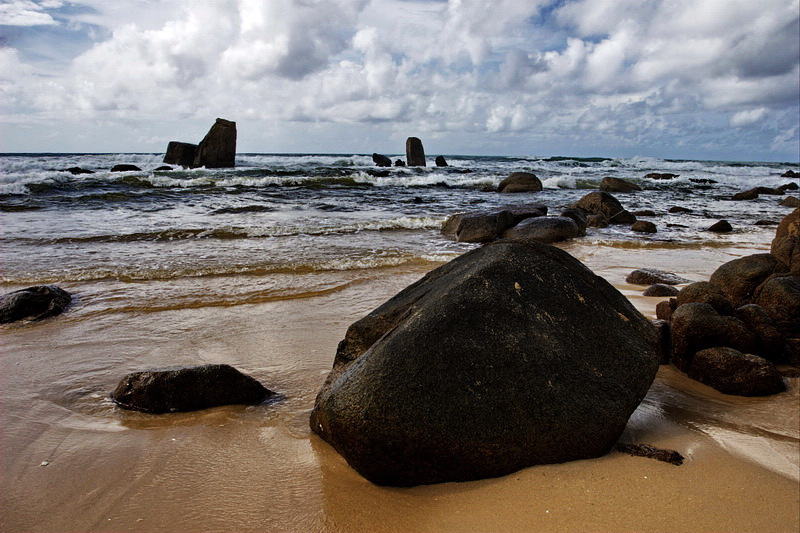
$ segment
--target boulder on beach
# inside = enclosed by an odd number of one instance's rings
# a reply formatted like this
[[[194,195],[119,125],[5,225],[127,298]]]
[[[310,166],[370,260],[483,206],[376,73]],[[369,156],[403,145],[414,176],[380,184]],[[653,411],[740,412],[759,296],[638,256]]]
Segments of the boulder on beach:
[[[642,189],[639,185],[619,178],[611,177],[604,177],[601,181],[599,188],[600,191],[609,192],[619,192],[623,193],[628,192],[641,191]]]
[[[194,411],[223,405],[258,404],[275,395],[255,379],[226,364],[210,364],[180,368],[152,370],[130,373],[123,378],[111,394],[111,398],[122,408],[157,414],[163,413]]]
[[[577,226],[579,231],[578,236],[583,236],[586,234],[586,230],[588,226],[588,220],[584,211],[580,209],[574,208],[568,208],[561,211],[559,216],[571,218],[575,222]]]
[[[630,273],[626,279],[627,283],[639,285],[650,285],[657,284],[676,285],[686,283],[690,283],[691,281],[676,275],[676,274],[652,268],[644,268],[642,269],[636,269]]]
[[[708,303],[693,303],[678,306],[672,315],[671,326],[672,362],[680,370],[686,373],[691,366],[694,355],[699,351],[707,348],[720,347],[730,347],[744,352],[751,353],[757,348],[755,336],[742,321],[734,317],[721,315]]]
[[[702,281],[692,283],[682,288],[678,291],[676,299],[679,306],[689,303],[706,303],[712,306],[719,314],[726,315],[733,315],[734,308],[730,301],[721,288],[708,282]]]
[[[117,164],[110,169],[111,172],[117,172],[138,171],[142,171],[142,169],[135,165],[129,164]]]
[[[735,349],[724,347],[716,347],[699,351],[695,354],[688,372],[690,378],[710,386],[724,394],[744,396],[765,396],[779,393],[785,391],[786,387],[780,374],[774,365],[764,358],[751,354],[743,353]]]
[[[763,286],[759,287],[757,296],[754,303],[763,308],[772,319],[776,327],[786,338],[800,336],[800,275],[775,275],[764,282]]]
[[[776,230],[776,234],[771,244],[771,254],[775,257],[777,261],[786,266],[791,273],[800,275],[800,208],[796,208],[782,219]]]
[[[543,243],[552,243],[559,242],[580,236],[580,229],[573,218],[564,216],[542,216],[544,217],[529,218],[510,228],[505,231],[502,236],[505,239],[528,241],[535,241]]]
[[[514,172],[500,182],[497,191],[501,193],[537,192],[543,189],[542,183],[534,174],[526,172]]]
[[[610,224],[632,224],[636,222],[636,217],[626,210],[616,198],[607,192],[600,191],[596,191],[587,194],[570,206],[581,209],[592,215],[602,215]]]
[[[757,348],[755,353],[773,362],[782,362],[785,358],[785,348],[784,335],[770,315],[763,307],[755,304],[747,304],[735,310],[735,317],[742,321],[745,325],[756,337]]]
[[[730,223],[726,220],[720,220],[708,228],[708,231],[718,233],[728,233],[734,230]]]
[[[478,242],[482,243],[494,241],[500,237],[504,231],[529,218],[545,216],[547,212],[547,207],[543,205],[533,204],[532,205],[514,206],[499,209],[460,213],[450,216],[444,223],[441,230],[443,234],[450,235],[460,242]]]
[[[213,168],[230,168],[235,166],[235,159],[237,135],[236,123],[221,118],[217,118],[215,123],[203,139],[198,145],[192,166],[196,168],[200,167]]]
[[[25,319],[36,320],[58,315],[63,312],[72,300],[72,296],[66,291],[54,285],[47,285],[43,286],[34,286],[4,294],[0,299],[0,323],[9,323]]]
[[[169,141],[163,162],[168,164],[177,165],[184,167],[193,167],[195,157],[197,150],[197,145],[194,144],[176,141]]]
[[[677,302],[676,298],[669,298],[671,299],[659,302],[656,306],[656,315],[657,319],[666,320],[664,321],[670,322],[675,311],[677,307]]]
[[[423,145],[420,139],[416,137],[408,137],[406,143],[406,157],[408,166],[419,166],[426,167],[426,160]]]
[[[771,254],[754,254],[727,262],[716,269],[709,279],[710,283],[720,288],[734,307],[737,308],[749,303],[759,285],[765,281],[775,270],[778,263],[777,259]]]
[[[379,167],[391,167],[392,163],[391,159],[381,154],[373,153],[372,158],[373,162]]]
[[[440,155],[435,158],[435,165],[438,167],[447,167],[448,165],[445,158]]]
[[[475,249],[432,271],[351,326],[336,353],[333,369],[318,395],[310,417],[310,428],[335,448],[356,471],[378,485],[407,486],[501,476],[535,464],[555,463],[602,456],[613,447],[653,380],[658,367],[657,334],[653,325],[618,291],[564,251],[539,243],[502,241]]]

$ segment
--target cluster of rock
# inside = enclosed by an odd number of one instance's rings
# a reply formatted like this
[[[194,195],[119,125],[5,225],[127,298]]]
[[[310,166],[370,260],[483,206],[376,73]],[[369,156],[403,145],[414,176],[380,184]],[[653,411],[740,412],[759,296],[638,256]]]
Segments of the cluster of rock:
[[[420,139],[416,137],[408,137],[406,143],[406,162],[398,158],[393,165],[397,167],[414,166],[426,167],[426,159],[423,145]],[[373,162],[380,167],[391,167],[392,163],[391,159],[384,155],[373,152],[372,156]],[[437,167],[447,167],[448,164],[443,156],[440,155],[435,158],[435,163]]]
[[[723,393],[747,396],[770,395],[786,389],[775,363],[786,363],[800,368],[800,209],[796,209],[783,219],[777,229],[769,254],[756,254],[733,260],[720,266],[707,282],[695,282],[683,287],[673,299],[659,303],[656,309],[658,326],[662,336],[662,364],[670,362],[690,377],[709,385]]]
[[[110,172],[142,172],[141,168],[135,165],[129,164],[116,164],[110,170]],[[95,173],[95,171],[78,167],[71,167],[69,168],[61,169],[59,171],[68,172],[74,175],[93,174]],[[153,170],[156,171],[170,171],[174,169],[169,166],[159,166]]]
[[[215,123],[199,144],[194,144],[176,141],[171,141],[168,145],[163,162],[169,164],[179,165],[183,167],[196,168],[202,167],[211,168],[229,168],[235,166],[235,159],[237,135],[235,122],[217,118]]]
[[[333,446],[356,471],[375,484],[404,486],[500,476],[533,465],[597,457],[610,451],[653,380],[658,367],[657,330],[622,294],[563,250],[535,242],[502,241],[477,248],[436,269],[351,325],[338,347],[333,368],[318,395],[310,419],[310,428]]]

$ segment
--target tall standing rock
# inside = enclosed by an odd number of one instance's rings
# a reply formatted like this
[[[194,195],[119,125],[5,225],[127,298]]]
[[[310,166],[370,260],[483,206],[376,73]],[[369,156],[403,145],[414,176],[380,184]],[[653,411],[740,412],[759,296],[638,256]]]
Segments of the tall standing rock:
[[[225,119],[217,118],[215,123],[198,146],[192,167],[219,168],[235,167],[236,140],[236,123]]]
[[[310,419],[311,428],[343,455],[352,467],[375,484],[405,486],[500,476],[528,466],[597,457],[610,451],[652,382],[659,364],[657,331],[616,289],[561,249],[538,243],[502,241],[475,249],[437,268],[352,325],[339,345],[332,370],[317,397]]]
[[[424,150],[421,140],[416,137],[409,137],[406,142],[406,153],[408,166],[426,166],[426,162]]]

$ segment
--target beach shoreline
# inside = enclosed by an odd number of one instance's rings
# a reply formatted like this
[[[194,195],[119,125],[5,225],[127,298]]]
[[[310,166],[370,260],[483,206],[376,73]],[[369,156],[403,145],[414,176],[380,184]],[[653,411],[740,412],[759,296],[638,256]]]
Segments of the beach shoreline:
[[[768,398],[732,398],[691,380],[672,367],[662,367],[648,396],[631,419],[621,440],[677,450],[687,458],[682,467],[612,451],[600,459],[531,467],[501,478],[399,489],[374,486],[355,473],[334,450],[308,430],[308,416],[316,394],[332,364],[336,347],[348,325],[424,274],[428,266],[408,265],[348,275],[352,281],[329,293],[237,306],[120,313],[75,321],[68,314],[41,322],[4,326],[3,383],[1,400],[3,451],[2,530],[15,531],[605,531],[793,531],[800,525],[800,413],[797,378],[788,379],[788,392]],[[193,413],[158,416],[120,411],[106,397],[119,378],[130,371],[163,366],[222,362],[234,365],[284,396],[279,403],[254,407],[229,406]],[[652,317],[657,299],[638,296],[643,288],[626,284],[623,275],[635,268],[657,267],[700,281],[729,259],[769,249],[767,239],[752,246],[658,252],[641,247],[600,248],[579,240],[561,246],[624,293],[647,316]]]

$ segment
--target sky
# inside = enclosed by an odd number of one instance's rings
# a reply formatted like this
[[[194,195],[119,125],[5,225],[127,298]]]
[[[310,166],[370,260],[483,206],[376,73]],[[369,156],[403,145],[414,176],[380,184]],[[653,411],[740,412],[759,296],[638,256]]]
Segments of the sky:
[[[547,155],[669,158],[797,162],[800,158],[800,3],[796,0],[19,0],[0,0],[0,152],[164,152],[169,141],[199,142],[217,117],[237,121],[238,152],[340,153],[403,153],[407,136],[421,137],[428,154]]]

